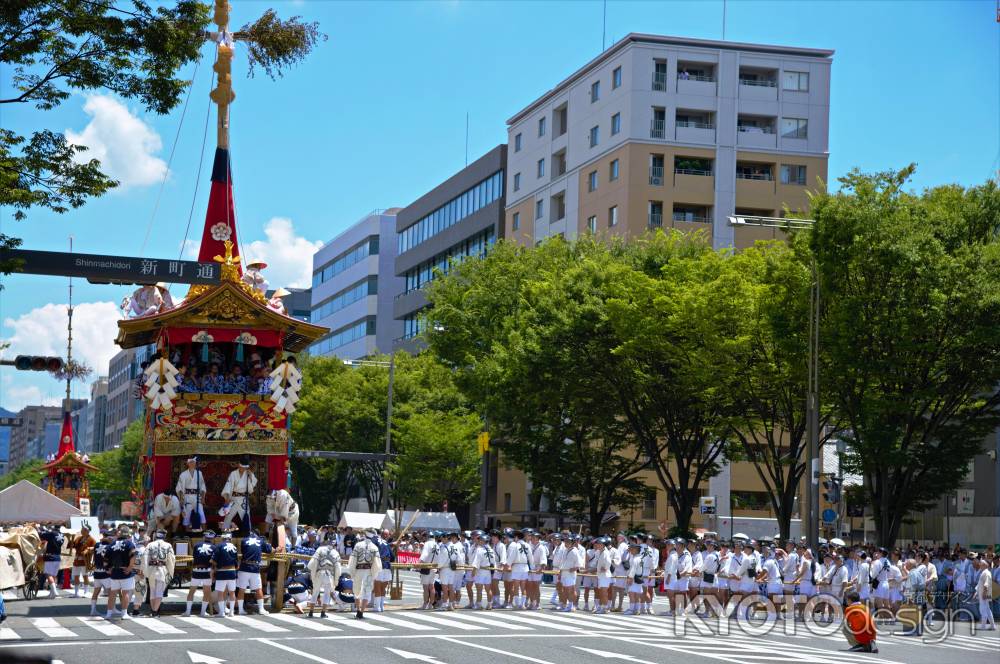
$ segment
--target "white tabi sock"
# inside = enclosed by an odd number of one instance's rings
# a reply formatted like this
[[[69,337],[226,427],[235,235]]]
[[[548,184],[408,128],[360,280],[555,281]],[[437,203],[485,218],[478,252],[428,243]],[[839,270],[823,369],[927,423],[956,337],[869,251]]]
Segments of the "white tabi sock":
[[[203,615],[207,615],[208,613],[208,602],[203,601],[201,604],[201,614]]]
[[[237,601],[238,610],[241,615],[245,613],[244,604],[244,599],[243,601],[242,599]]]
[[[187,601],[186,604],[186,613],[190,614],[192,609],[193,601]]]
[[[218,601],[217,606],[218,612],[220,616],[225,616],[226,612],[226,601]]]

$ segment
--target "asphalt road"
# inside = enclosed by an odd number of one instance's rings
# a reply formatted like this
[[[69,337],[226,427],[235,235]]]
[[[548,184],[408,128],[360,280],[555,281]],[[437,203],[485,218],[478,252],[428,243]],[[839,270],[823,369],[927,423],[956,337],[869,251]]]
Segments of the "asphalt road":
[[[727,634],[718,634],[719,623],[709,622],[699,630],[694,623],[681,624],[662,616],[593,615],[581,612],[566,614],[545,609],[535,612],[502,610],[482,611],[427,612],[408,609],[420,603],[419,585],[415,575],[406,575],[403,602],[388,602],[385,614],[368,613],[362,622],[347,613],[329,613],[327,620],[290,614],[226,618],[182,618],[184,591],[172,590],[163,617],[111,622],[90,618],[87,599],[7,601],[8,620],[0,627],[0,663],[14,662],[18,656],[69,664],[236,663],[240,664],[382,662],[443,664],[535,662],[541,664],[656,663],[674,661],[697,664],[722,661],[751,663],[802,662],[821,664],[939,664],[943,662],[969,664],[996,664],[1000,659],[1000,638],[995,631],[971,633],[969,623],[955,623],[951,634],[925,638],[892,635],[890,626],[880,629],[879,655],[848,653],[846,643],[835,626],[824,626],[829,634],[811,633],[802,623],[780,622],[765,634],[743,632],[733,621]],[[657,600],[657,613],[667,608]]]

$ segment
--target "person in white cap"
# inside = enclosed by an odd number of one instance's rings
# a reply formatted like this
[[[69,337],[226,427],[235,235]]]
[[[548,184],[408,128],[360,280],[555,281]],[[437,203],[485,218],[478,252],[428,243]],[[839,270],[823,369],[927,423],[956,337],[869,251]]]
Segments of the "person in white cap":
[[[154,498],[153,505],[153,518],[149,525],[150,532],[160,529],[164,530],[169,534],[174,533],[177,529],[180,521],[181,511],[180,503],[177,496],[165,493],[160,493]]]
[[[280,286],[272,295],[268,302],[268,307],[277,312],[283,315],[287,315],[286,309],[281,299],[291,294],[288,290]]]
[[[158,617],[162,600],[166,592],[166,583],[173,577],[176,559],[172,546],[164,540],[167,534],[165,530],[160,529],[155,532],[155,539],[146,546],[143,553],[142,562],[143,575],[147,582],[150,594],[150,606],[152,617]]]
[[[234,517],[238,517],[238,530],[242,533],[248,532],[251,528],[251,522],[249,500],[257,485],[257,479],[249,466],[249,457],[245,456],[241,459],[238,469],[231,472],[221,493],[229,508],[226,512],[222,525],[224,531],[233,529],[232,522]]]
[[[354,584],[357,610],[356,618],[363,619],[365,611],[371,598],[374,580],[381,571],[381,563],[378,548],[370,539],[377,537],[377,532],[372,529],[365,533],[366,537],[360,538],[352,550],[348,566],[348,571]]]
[[[267,291],[269,286],[267,281],[260,271],[267,267],[266,263],[260,260],[252,260],[246,263],[246,269],[242,277],[243,282],[263,293]]]
[[[284,525],[287,538],[291,547],[295,546],[298,540],[299,509],[297,504],[288,491],[283,489],[273,489],[266,498],[267,515],[264,522]]]
[[[181,472],[177,481],[175,492],[180,499],[182,506],[183,524],[186,529],[201,531],[205,525],[205,514],[203,508],[205,495],[207,491],[207,487],[201,471],[197,469],[197,457],[187,458],[187,469]]]
[[[142,317],[161,313],[173,307],[172,301],[167,290],[167,284],[161,282],[154,284],[146,284],[135,290],[130,298],[129,307],[134,317]]]

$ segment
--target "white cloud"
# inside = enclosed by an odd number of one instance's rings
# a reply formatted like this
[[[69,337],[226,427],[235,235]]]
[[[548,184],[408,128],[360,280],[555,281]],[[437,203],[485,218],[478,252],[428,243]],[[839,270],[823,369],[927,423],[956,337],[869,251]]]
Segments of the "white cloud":
[[[186,239],[181,247],[182,253],[182,257],[186,260],[197,260],[200,247],[200,242],[190,239]]]
[[[263,271],[272,289],[280,286],[305,288],[311,284],[312,256],[322,245],[322,241],[311,241],[296,234],[291,220],[283,217],[273,217],[263,226],[267,241],[257,240],[244,245],[243,252],[244,262],[249,259],[263,260],[269,266]]]
[[[46,396],[38,386],[32,385],[5,385],[3,392],[3,399],[2,403],[4,408],[13,412],[17,412],[29,405],[37,405],[52,406],[59,405],[63,402],[59,396]]]
[[[95,371],[90,378],[107,374],[109,361],[119,349],[114,343],[117,332],[117,322],[120,318],[118,306],[112,302],[93,302],[79,304],[74,307],[73,324],[73,357],[89,366]],[[3,351],[4,356],[9,358],[19,354],[65,356],[67,340],[67,316],[66,305],[50,303],[14,318],[6,317],[2,327],[13,329],[13,334],[4,334],[3,341],[10,342],[10,348]],[[6,389],[8,399],[16,388]]]
[[[110,95],[88,95],[83,110],[92,118],[80,133],[67,129],[65,133],[69,143],[83,145],[89,148],[78,155],[78,160],[85,161],[95,158],[101,161],[103,171],[120,182],[120,190],[135,186],[147,186],[161,181],[167,172],[167,164],[161,159],[153,155],[162,149],[162,140],[154,129],[133,113],[118,99]]]

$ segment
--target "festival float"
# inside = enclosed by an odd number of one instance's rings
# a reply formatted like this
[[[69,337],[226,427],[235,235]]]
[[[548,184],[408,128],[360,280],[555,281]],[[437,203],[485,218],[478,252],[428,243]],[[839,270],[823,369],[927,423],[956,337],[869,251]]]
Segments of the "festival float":
[[[326,333],[327,329],[288,316],[280,299],[289,292],[280,288],[267,298],[267,284],[260,272],[264,263],[248,263],[245,270],[239,250],[229,151],[229,105],[234,99],[231,75],[234,36],[228,31],[229,7],[225,0],[218,0],[215,6],[218,31],[207,36],[217,43],[217,84],[210,96],[217,106],[218,130],[208,205],[198,257],[200,263],[218,263],[220,284],[191,286],[184,300],[174,306],[164,284],[142,286],[127,303],[132,316],[118,322],[117,344],[124,350],[154,344],[157,350],[141,378],[140,392],[146,406],[144,443],[140,460],[139,504],[148,508],[154,496],[172,493],[188,458],[197,457],[205,484],[203,509],[209,526],[219,527],[224,506],[222,494],[228,476],[240,463],[247,464],[258,482],[246,498],[254,524],[264,520],[266,496],[270,491],[289,487],[290,423],[302,382],[293,357]]]
[[[84,514],[89,514],[89,503],[90,497],[87,473],[99,471],[76,451],[72,426],[71,414],[64,410],[58,450],[54,459],[45,464],[41,469],[47,478],[46,488],[49,492],[73,506],[82,509]]]

